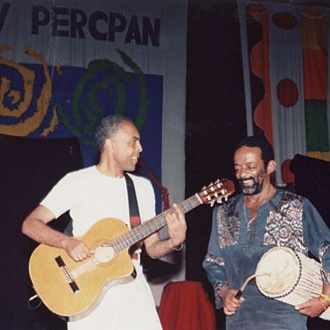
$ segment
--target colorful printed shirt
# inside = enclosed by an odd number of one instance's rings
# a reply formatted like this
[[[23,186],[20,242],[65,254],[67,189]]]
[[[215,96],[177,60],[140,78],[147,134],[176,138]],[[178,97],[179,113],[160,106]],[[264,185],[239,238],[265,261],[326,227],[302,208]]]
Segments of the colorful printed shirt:
[[[207,272],[208,278],[214,288],[216,297],[216,308],[222,308],[222,301],[216,293],[225,286],[238,290],[249,276],[255,274],[258,262],[265,252],[276,246],[281,247],[287,247],[306,255],[310,253],[318,259],[322,265],[323,280],[330,285],[330,231],[318,212],[308,199],[279,188],[272,199],[259,207],[257,217],[254,221],[250,221],[251,215],[249,209],[245,207],[242,193],[214,209],[212,230],[207,253],[203,265]],[[247,286],[243,295],[245,300],[234,315],[226,318],[227,330],[236,329],[257,330],[255,329],[298,330],[306,329],[306,323],[307,317],[296,311],[293,306],[264,296],[258,289],[254,279]]]

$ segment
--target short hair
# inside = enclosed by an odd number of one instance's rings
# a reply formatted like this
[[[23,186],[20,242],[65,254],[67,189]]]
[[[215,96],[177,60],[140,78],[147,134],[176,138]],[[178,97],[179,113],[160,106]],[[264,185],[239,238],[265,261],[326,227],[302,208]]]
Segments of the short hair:
[[[269,142],[264,135],[256,135],[254,136],[249,136],[243,139],[237,144],[235,148],[234,153],[240,148],[244,146],[251,147],[257,147],[261,149],[261,157],[264,162],[266,168],[269,162],[269,161],[274,160],[274,153],[272,145]]]
[[[131,122],[132,124],[132,121],[126,117],[121,115],[109,115],[101,120],[101,121],[95,132],[95,141],[97,146],[100,151],[103,151],[104,146],[106,139],[107,139],[113,136],[117,131],[120,125],[123,121]]]

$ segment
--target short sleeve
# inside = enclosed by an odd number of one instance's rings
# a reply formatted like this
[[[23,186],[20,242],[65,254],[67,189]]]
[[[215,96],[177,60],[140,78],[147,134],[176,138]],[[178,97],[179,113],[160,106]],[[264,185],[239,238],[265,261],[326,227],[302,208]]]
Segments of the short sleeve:
[[[70,206],[72,202],[73,192],[72,190],[74,186],[72,180],[72,175],[68,174],[58,181],[58,182],[51,190],[48,195],[39,203],[44,206],[48,209],[54,214],[55,218],[57,218],[70,209]]]

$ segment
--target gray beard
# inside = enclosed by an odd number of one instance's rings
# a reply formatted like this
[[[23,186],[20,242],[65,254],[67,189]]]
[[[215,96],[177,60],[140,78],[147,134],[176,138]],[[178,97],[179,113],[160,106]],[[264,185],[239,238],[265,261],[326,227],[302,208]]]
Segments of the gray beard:
[[[252,178],[248,178],[248,180],[253,180],[253,185],[249,187],[244,186],[243,183],[246,180],[239,179],[241,180],[238,180],[240,186],[244,195],[250,195],[248,196],[255,195],[261,192],[263,184],[263,180],[262,183],[257,183],[254,178],[250,177]]]

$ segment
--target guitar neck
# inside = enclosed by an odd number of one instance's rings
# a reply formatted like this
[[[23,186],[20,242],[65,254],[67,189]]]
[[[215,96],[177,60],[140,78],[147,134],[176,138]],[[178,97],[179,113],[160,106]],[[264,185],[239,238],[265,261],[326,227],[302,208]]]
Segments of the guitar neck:
[[[166,214],[175,210],[171,208],[151,219],[144,222],[140,225],[122,235],[121,235],[109,243],[113,246],[116,253],[128,248],[133,245],[160,229],[166,225]],[[197,193],[184,201],[178,204],[183,213],[186,213],[203,203]]]

